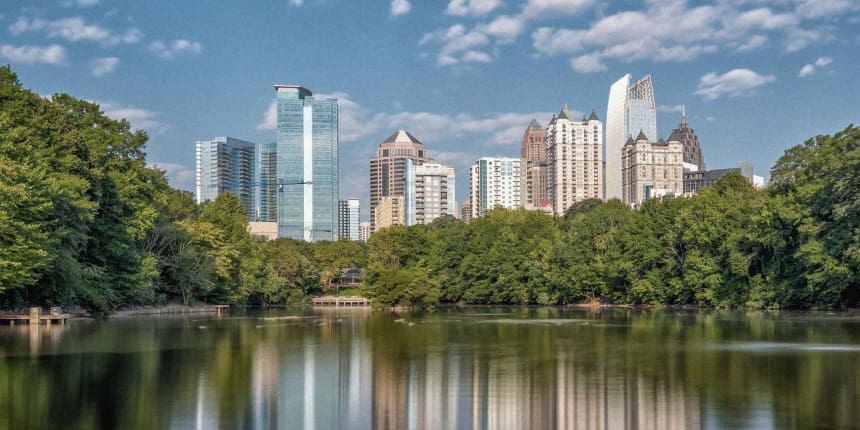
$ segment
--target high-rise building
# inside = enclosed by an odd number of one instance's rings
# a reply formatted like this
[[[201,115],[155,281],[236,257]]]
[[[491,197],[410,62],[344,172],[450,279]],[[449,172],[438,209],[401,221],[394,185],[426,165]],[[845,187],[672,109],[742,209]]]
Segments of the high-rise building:
[[[546,136],[544,130],[534,118],[524,133],[522,141],[521,154],[524,180],[521,187],[522,197],[522,205],[528,209],[539,209],[550,204],[546,184]]]
[[[371,227],[373,231],[377,230],[375,218],[375,210],[380,200],[386,197],[403,197],[405,193],[405,185],[406,163],[408,159],[418,164],[431,161],[429,153],[422,142],[404,130],[398,130],[380,144],[374,157],[370,161],[370,201]]]
[[[406,163],[405,212],[405,225],[428,224],[440,216],[449,215],[456,218],[456,208],[455,175],[453,167],[446,166],[438,163],[426,163],[419,165],[408,159]]]
[[[285,85],[276,85],[277,107],[277,154],[278,204],[277,217],[279,236],[309,241],[334,240],[338,233],[338,100],[331,98],[315,98],[310,90],[299,86]]]
[[[738,168],[730,168],[696,171],[685,171],[683,175],[683,191],[684,195],[695,195],[699,193],[701,189],[713,185],[721,178],[730,173],[737,173],[743,176],[755,187],[762,187],[765,185],[764,178],[754,174],[753,165],[747,161],[741,161]]]
[[[629,138],[624,147],[623,170],[623,203],[637,207],[650,198],[682,195],[684,189],[683,146],[678,140],[650,142],[641,130],[636,139]]]
[[[255,220],[255,192],[254,188],[256,159],[255,158],[255,144],[253,143],[225,136],[206,141],[196,141],[196,203],[202,203],[208,200],[214,200],[220,193],[229,192],[235,194],[245,208],[249,221]]]
[[[369,239],[371,234],[371,226],[369,222],[360,222],[359,227],[359,240],[366,243]]]
[[[622,167],[623,149],[628,139],[642,132],[651,140],[657,139],[656,108],[651,77],[647,75],[631,85],[631,74],[626,74],[613,84],[610,89],[608,103],[606,122],[606,152],[605,199],[622,198]]]
[[[255,221],[262,222],[277,222],[277,198],[278,194],[277,167],[277,143],[269,143],[257,145],[256,152],[256,173],[255,186],[256,214]]]
[[[347,200],[339,200],[339,219],[338,223],[339,231],[338,238],[356,241],[360,240],[359,232],[360,212],[360,201],[356,198],[351,198]]]
[[[464,222],[468,223],[471,219],[471,204],[469,199],[467,199],[463,202],[461,210],[461,215],[460,219]]]
[[[374,216],[376,220],[376,227],[373,232],[396,225],[405,225],[405,216],[404,197],[400,196],[393,197],[382,197],[374,210]]]
[[[568,208],[576,202],[591,198],[604,199],[603,154],[603,124],[594,112],[587,118],[583,117],[581,121],[573,121],[566,105],[557,116],[554,115],[546,130],[547,142],[547,185],[549,198],[552,202],[554,215],[563,215]]]
[[[706,166],[704,156],[699,141],[698,137],[694,129],[689,127],[685,113],[685,108],[682,106],[682,113],[680,122],[678,128],[674,129],[670,135],[669,140],[674,140],[680,142],[683,146],[684,153],[683,156],[684,162],[696,166],[698,171],[702,171],[706,170]]]
[[[481,157],[470,169],[470,194],[471,220],[484,215],[490,210],[496,208],[508,208],[512,209],[520,207],[521,199],[521,160],[516,158]]]

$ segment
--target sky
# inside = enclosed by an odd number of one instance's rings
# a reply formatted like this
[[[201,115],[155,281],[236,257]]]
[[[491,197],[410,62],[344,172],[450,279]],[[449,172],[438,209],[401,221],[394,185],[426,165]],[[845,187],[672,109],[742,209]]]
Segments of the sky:
[[[698,133],[708,168],[736,167],[741,160],[750,160],[762,177],[786,149],[812,136],[837,132],[860,119],[860,0],[630,0],[609,2],[596,0],[239,0],[233,1],[3,0],[0,10],[0,63],[10,64],[25,86],[44,96],[62,92],[99,103],[108,117],[127,118],[134,128],[148,131],[147,161],[166,171],[173,187],[194,189],[195,141],[226,135],[259,143],[274,142],[274,84],[295,84],[339,100],[341,198],[361,197],[363,218],[368,219],[369,160],[382,139],[403,128],[425,143],[434,159],[456,167],[458,201],[467,199],[468,166],[481,156],[519,156],[521,135],[533,117],[543,125],[566,104],[577,114],[595,112],[605,120],[609,86],[624,74],[652,76],[658,111],[658,130],[665,138],[678,123],[681,106],[685,106],[689,123]]]

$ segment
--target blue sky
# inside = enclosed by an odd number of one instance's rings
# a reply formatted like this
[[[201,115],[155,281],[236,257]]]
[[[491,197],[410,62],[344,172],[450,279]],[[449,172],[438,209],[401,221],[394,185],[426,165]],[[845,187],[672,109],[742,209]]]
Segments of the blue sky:
[[[543,124],[567,102],[571,110],[605,116],[609,86],[623,74],[652,75],[659,110],[658,129],[665,137],[678,122],[680,106],[685,104],[690,124],[697,129],[709,168],[734,167],[743,159],[751,160],[763,176],[785,149],[811,136],[836,132],[860,118],[860,0],[714,0],[710,1],[486,0],[395,1],[297,0],[216,1],[4,0],[0,10],[0,63],[10,63],[26,86],[43,95],[63,92],[100,103],[108,115],[128,118],[133,126],[149,131],[148,160],[166,170],[174,187],[194,189],[194,141],[224,135],[260,142],[275,141],[272,120],[273,84],[300,84],[319,94],[335,95],[340,99],[341,197],[360,197],[367,217],[368,159],[381,141],[399,128],[407,129],[427,144],[433,158],[456,166],[459,201],[466,199],[467,166],[481,155],[518,156],[521,134],[533,116]]]

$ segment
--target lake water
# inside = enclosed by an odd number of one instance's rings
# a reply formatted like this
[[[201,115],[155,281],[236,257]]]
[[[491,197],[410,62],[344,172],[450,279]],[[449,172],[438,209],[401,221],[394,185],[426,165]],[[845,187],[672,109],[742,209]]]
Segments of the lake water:
[[[0,429],[545,429],[860,428],[860,313],[833,313],[630,310],[571,310],[551,308],[473,308],[463,311],[447,310],[426,314],[395,314],[355,310],[236,312],[224,317],[200,314],[178,317],[150,317],[72,321],[64,326],[0,326]]]

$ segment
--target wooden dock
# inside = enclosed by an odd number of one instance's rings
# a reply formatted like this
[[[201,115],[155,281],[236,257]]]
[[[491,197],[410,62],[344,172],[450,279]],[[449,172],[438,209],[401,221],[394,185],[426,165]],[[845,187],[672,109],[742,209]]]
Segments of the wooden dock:
[[[321,297],[313,298],[313,305],[320,307],[370,307],[370,299],[360,296],[345,296],[341,297],[333,296],[325,296]]]
[[[60,308],[51,308],[47,314],[43,313],[41,308],[35,307],[31,307],[28,314],[0,314],[0,322],[7,322],[11,325],[26,323],[32,325],[37,325],[43,322],[47,325],[56,324],[65,324],[66,320],[71,316],[61,313]]]

